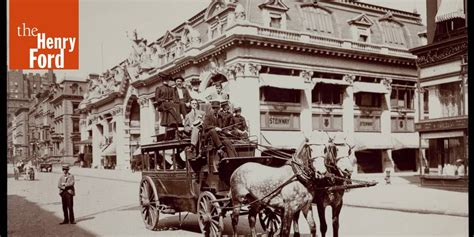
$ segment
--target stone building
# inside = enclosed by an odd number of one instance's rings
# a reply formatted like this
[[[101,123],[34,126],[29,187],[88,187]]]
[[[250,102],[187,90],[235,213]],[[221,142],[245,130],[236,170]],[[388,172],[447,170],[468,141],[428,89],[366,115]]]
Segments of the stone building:
[[[428,9],[428,32],[428,45],[412,49],[412,52],[418,56],[417,63],[419,70],[419,96],[420,100],[419,121],[415,126],[420,135],[420,142],[429,143],[428,149],[421,149],[420,156],[420,161],[425,168],[421,174],[422,184],[432,184],[452,186],[462,186],[467,187],[468,147],[468,95],[467,52],[468,45],[467,30],[467,1],[461,0],[443,0],[435,2],[427,1]]]
[[[17,162],[20,160],[23,160],[29,156],[28,149],[29,145],[28,136],[28,108],[19,108],[14,114],[12,121],[11,133],[12,151],[12,161]]]
[[[418,105],[418,97],[415,92],[417,76],[415,61],[416,56],[409,52],[410,48],[419,47],[425,42],[424,27],[418,14],[352,1],[300,1],[278,0],[238,1],[213,0],[208,7],[190,18],[155,41],[148,41],[137,36],[131,38],[132,52],[127,59],[103,75],[90,75],[89,80],[89,91],[80,108],[83,115],[81,125],[83,139],[91,138],[95,166],[100,166],[100,157],[113,156],[117,167],[128,168],[131,156],[141,144],[152,143],[157,131],[162,131],[158,124],[159,118],[154,105],[154,92],[164,76],[182,76],[187,82],[200,80],[199,89],[204,95],[214,92],[213,82],[221,81],[233,105],[242,107],[242,114],[247,119],[251,136],[257,139],[259,143],[285,149],[294,149],[312,130],[323,130],[332,135],[343,136],[355,144],[359,172],[381,172],[385,169],[406,170],[417,170],[418,135],[414,130]]]

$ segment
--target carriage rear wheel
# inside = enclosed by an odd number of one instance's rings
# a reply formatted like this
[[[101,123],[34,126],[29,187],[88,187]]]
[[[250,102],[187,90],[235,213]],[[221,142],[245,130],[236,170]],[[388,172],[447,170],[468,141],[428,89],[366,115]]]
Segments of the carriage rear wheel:
[[[264,231],[274,235],[277,235],[281,227],[281,222],[282,224],[280,213],[269,208],[265,208],[259,213],[259,217],[260,223]]]
[[[205,191],[200,194],[198,201],[197,211],[198,217],[198,221],[201,232],[207,236],[221,236],[224,226],[223,221],[223,217],[221,214],[221,208],[218,202],[213,202],[217,199],[211,192]]]
[[[156,186],[155,185],[150,177],[143,177],[140,185],[139,198],[141,209],[141,215],[147,229],[153,230],[157,230],[158,226],[159,218],[159,198],[157,192]]]

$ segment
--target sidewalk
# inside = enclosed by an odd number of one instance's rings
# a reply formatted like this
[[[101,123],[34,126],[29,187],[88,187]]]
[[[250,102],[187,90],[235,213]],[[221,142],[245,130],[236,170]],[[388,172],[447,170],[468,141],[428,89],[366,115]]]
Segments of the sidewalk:
[[[450,215],[464,217],[468,217],[468,192],[451,191],[439,189],[420,187],[418,178],[415,173],[400,173],[391,175],[391,184],[385,184],[384,174],[361,174],[355,175],[351,178],[359,180],[378,181],[377,185],[372,187],[353,189],[345,193],[344,200],[344,205],[348,206],[392,210],[428,214]],[[127,182],[134,182],[139,183],[141,179],[141,172],[137,172],[133,173],[129,170],[109,170],[72,167],[70,172],[77,176],[93,177],[104,179],[119,180]],[[53,167],[53,173],[61,173],[60,167]]]
[[[346,193],[344,197],[344,204],[348,206],[382,209],[429,214],[450,215],[464,217],[468,217],[468,192],[452,191],[427,187],[420,187],[418,178],[415,173],[409,173],[407,174],[401,173],[391,175],[391,184],[386,184],[384,178],[384,174],[366,174],[354,175],[353,179],[372,181],[373,180],[379,182],[376,186],[367,188],[353,189]]]

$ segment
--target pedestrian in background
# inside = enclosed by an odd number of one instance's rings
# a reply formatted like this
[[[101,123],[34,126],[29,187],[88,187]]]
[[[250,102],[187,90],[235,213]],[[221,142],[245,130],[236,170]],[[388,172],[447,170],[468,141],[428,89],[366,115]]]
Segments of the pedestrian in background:
[[[69,173],[69,165],[64,165],[63,164],[62,169],[64,173],[60,178],[58,183],[58,187],[60,190],[59,194],[60,194],[62,202],[62,207],[63,211],[64,219],[60,224],[76,224],[75,221],[74,217],[73,204],[73,198],[75,194],[75,190],[74,185],[75,181],[73,175]]]

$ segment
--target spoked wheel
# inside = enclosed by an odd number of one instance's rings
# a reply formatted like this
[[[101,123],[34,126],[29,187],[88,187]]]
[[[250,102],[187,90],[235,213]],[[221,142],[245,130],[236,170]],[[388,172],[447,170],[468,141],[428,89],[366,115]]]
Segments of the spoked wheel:
[[[140,191],[139,195],[141,210],[141,215],[147,229],[154,230],[158,229],[159,215],[159,199],[155,185],[150,177],[143,177],[140,186]]]
[[[272,235],[276,235],[278,234],[281,227],[281,222],[282,224],[280,213],[269,208],[265,208],[259,213],[259,217],[260,223],[264,231],[271,234]]]
[[[221,236],[224,226],[223,221],[223,217],[221,214],[221,208],[218,202],[212,202],[216,200],[215,195],[208,191],[205,191],[200,194],[198,201],[197,211],[198,217],[198,222],[202,233],[206,236],[210,236],[214,237]]]

